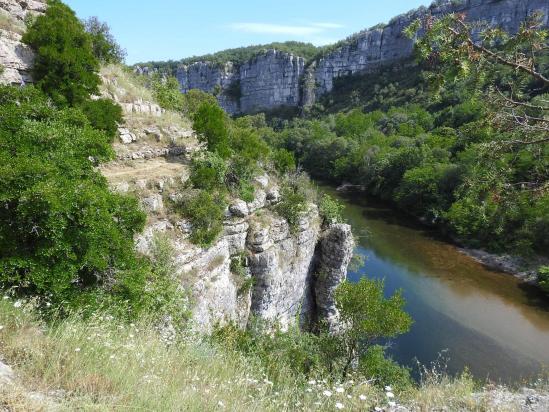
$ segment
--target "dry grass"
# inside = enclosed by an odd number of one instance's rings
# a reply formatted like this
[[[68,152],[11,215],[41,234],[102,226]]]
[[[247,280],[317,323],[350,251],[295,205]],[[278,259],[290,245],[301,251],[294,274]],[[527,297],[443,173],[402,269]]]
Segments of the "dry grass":
[[[100,87],[101,92],[106,92],[121,102],[130,103],[134,102],[140,99],[144,101],[154,102],[151,91],[145,87],[143,79],[131,72],[129,68],[124,68],[123,66],[111,64],[112,65],[103,66],[100,71],[101,76],[106,80]]]
[[[182,334],[169,346],[155,327],[146,321],[131,325],[119,323],[110,318],[101,317],[85,322],[72,318],[47,326],[36,320],[31,310],[15,309],[11,300],[1,300],[0,308],[0,348],[8,363],[13,365],[20,379],[18,386],[0,393],[3,403],[12,410],[45,410],[48,399],[29,397],[30,392],[48,394],[54,391],[64,393],[63,397],[55,400],[56,410],[160,411],[334,411],[339,402],[345,410],[362,411],[387,406],[389,400],[383,392],[368,384],[351,381],[334,385],[321,380],[305,382],[289,378],[281,382],[270,382],[256,360],[212,345],[193,335]],[[488,407],[473,397],[474,386],[471,378],[465,376],[459,379],[427,380],[421,388],[397,395],[396,401],[420,411],[443,410],[510,410]]]
[[[0,9],[0,29],[19,34],[23,34],[26,29],[24,22],[18,20],[6,12]],[[1,38],[1,33],[0,36]]]

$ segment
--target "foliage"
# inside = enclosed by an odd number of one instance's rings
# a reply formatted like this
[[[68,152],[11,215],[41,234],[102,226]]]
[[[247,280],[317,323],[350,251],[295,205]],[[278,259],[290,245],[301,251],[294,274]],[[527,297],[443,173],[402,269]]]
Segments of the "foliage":
[[[100,81],[98,74],[99,63],[94,54],[90,37],[86,32],[83,25],[77,18],[71,9],[58,0],[50,0],[45,14],[38,17],[23,36],[23,42],[29,45],[35,53],[35,58],[32,73],[38,87],[51,97],[58,105],[75,105],[87,100],[91,94],[97,94]]]
[[[539,268],[538,273],[538,282],[543,291],[544,291],[549,294],[549,268],[548,266],[544,266]]]
[[[296,168],[296,162],[295,157],[293,153],[285,149],[278,149],[273,152],[272,157],[275,169],[279,174],[283,175],[294,172]]]
[[[226,187],[225,186],[225,180],[228,168],[227,164],[217,153],[207,152],[200,156],[194,157],[192,161],[190,181],[194,187],[210,191]]]
[[[0,95],[0,146],[1,168],[0,201],[2,205],[0,215],[0,250],[1,282],[4,287],[15,287],[18,292],[46,296],[55,304],[75,298],[83,290],[107,284],[116,284],[119,289],[138,272],[138,264],[133,252],[133,235],[143,228],[145,217],[139,210],[136,199],[110,192],[106,181],[94,167],[94,163],[110,159],[113,155],[109,137],[102,132],[92,128],[84,114],[74,109],[56,110],[44,95],[32,87],[21,89],[3,86]]]
[[[412,385],[412,380],[409,369],[401,366],[391,359],[386,356],[384,347],[377,345],[373,345],[367,349],[360,359],[359,366],[361,374],[367,378],[375,380],[375,383],[381,387],[391,386],[403,390],[410,389]]]
[[[187,192],[179,203],[178,208],[190,222],[192,226],[191,242],[204,247],[210,246],[217,238],[223,228],[223,223],[224,213],[227,205],[223,194],[218,192],[211,193],[205,190]]]
[[[97,100],[88,100],[83,102],[80,106],[81,110],[86,116],[92,127],[105,132],[109,137],[113,138],[116,136],[118,129],[118,124],[122,124],[122,108],[111,100],[109,99],[99,99]]]
[[[304,179],[305,177],[296,173],[296,174],[289,176],[283,184],[281,192],[281,201],[275,206],[275,211],[287,221],[292,231],[296,231],[298,229],[300,220],[307,211],[311,200],[308,196],[308,192],[310,183]]]
[[[90,35],[94,56],[103,64],[119,64],[123,62],[126,56],[126,52],[116,41],[110,32],[110,28],[106,23],[102,22],[96,17],[89,17],[84,23],[85,30]]]
[[[181,64],[186,65],[201,61],[207,61],[219,65],[231,62],[238,66],[246,62],[260,54],[265,53],[267,50],[276,49],[277,51],[291,53],[309,60],[317,54],[317,47],[309,43],[305,43],[290,41],[281,43],[277,42],[264,45],[258,45],[224,50],[213,54],[192,57],[183,59],[179,61],[157,62],[153,62],[139,63],[138,66],[150,67],[158,69],[163,73],[174,75],[177,69]]]
[[[319,206],[319,211],[321,216],[326,224],[331,224],[344,222],[343,221],[342,213],[345,207],[342,203],[328,194],[324,194],[321,199]]]
[[[149,85],[153,93],[155,101],[163,108],[167,110],[178,111],[183,111],[186,103],[186,97],[181,92],[179,83],[175,77],[164,77],[159,74],[152,74]]]
[[[206,103],[201,104],[193,119],[193,128],[197,134],[199,141],[206,143],[208,150],[216,153],[223,158],[227,158],[230,154],[229,141],[229,135],[227,115],[217,104]]]
[[[353,361],[363,353],[376,341],[381,338],[395,337],[408,331],[412,323],[412,319],[404,310],[404,301],[401,290],[397,292],[387,300],[384,296],[384,281],[362,278],[359,282],[354,284],[347,281],[341,284],[337,289],[335,295],[336,306],[339,312],[341,322],[345,326],[337,336],[345,352],[346,361],[343,370],[343,376],[345,377]]]

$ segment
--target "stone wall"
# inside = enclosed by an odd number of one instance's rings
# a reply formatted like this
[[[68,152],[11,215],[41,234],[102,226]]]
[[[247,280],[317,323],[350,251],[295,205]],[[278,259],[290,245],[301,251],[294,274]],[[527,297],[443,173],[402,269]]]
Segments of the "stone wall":
[[[0,28],[0,65],[4,70],[0,74],[0,84],[20,84],[31,81],[30,71],[33,61],[33,54],[31,50],[21,42],[21,36],[25,26],[24,21],[28,13],[36,15],[45,12],[46,6],[46,1],[28,0],[0,0],[0,14],[7,18],[8,23],[5,28]]]
[[[272,50],[251,60],[238,68],[231,64],[219,66],[206,62],[199,62],[181,68],[177,74],[184,92],[194,88],[210,92],[227,90],[239,82],[240,97],[229,99],[224,92],[217,95],[222,106],[231,114],[252,113],[261,110],[270,110],[282,106],[298,107],[312,105],[318,97],[332,90],[335,79],[347,75],[378,70],[383,67],[411,57],[413,50],[413,42],[404,36],[403,31],[414,19],[430,14],[437,16],[453,12],[465,13],[468,21],[482,21],[492,26],[498,26],[509,32],[516,32],[523,21],[535,11],[541,11],[544,15],[544,23],[548,26],[549,12],[549,0],[437,0],[429,8],[423,7],[393,18],[389,23],[357,34],[353,40],[329,53],[306,67],[303,59],[293,55]]]

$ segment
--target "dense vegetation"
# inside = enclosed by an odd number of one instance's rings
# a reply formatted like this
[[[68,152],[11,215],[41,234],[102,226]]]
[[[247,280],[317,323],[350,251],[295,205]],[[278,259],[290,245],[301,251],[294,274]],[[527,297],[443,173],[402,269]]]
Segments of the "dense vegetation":
[[[264,130],[264,136],[273,146],[290,150],[295,153],[298,160],[313,177],[338,184],[346,182],[362,186],[368,194],[392,202],[403,210],[443,229],[470,245],[499,252],[546,254],[549,249],[549,196],[547,189],[549,174],[549,148],[547,144],[547,97],[542,79],[495,59],[459,54],[459,42],[467,42],[467,37],[445,39],[441,33],[452,21],[444,20],[431,29],[435,32],[418,45],[421,63],[405,62],[399,71],[338,79],[333,92],[308,111],[307,118],[275,123],[275,131]],[[541,73],[548,73],[547,55],[542,52],[547,41],[547,32],[535,21],[525,23],[517,37],[498,32],[486,32],[485,48],[499,41],[498,53],[505,58],[524,55],[535,56],[535,60],[529,64]],[[429,65],[422,63],[431,53],[437,53]],[[456,60],[462,61],[462,71],[456,71]]]
[[[256,45],[225,50],[215,53],[206,55],[189,57],[178,61],[158,62],[148,62],[136,64],[138,66],[158,69],[160,72],[174,75],[177,70],[178,66],[191,64],[200,61],[207,61],[215,64],[222,65],[228,62],[231,62],[238,66],[245,63],[254,57],[268,50],[273,49],[282,52],[291,53],[309,60],[318,54],[318,48],[312,44],[293,41],[286,42],[278,42],[262,45]]]

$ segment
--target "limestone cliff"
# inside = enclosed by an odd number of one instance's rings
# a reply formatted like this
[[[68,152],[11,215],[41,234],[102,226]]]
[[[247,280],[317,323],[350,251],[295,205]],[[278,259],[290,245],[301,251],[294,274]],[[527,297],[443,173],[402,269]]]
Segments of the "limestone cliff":
[[[25,20],[28,15],[36,15],[44,12],[46,8],[46,0],[0,0],[0,84],[18,84],[31,81],[30,70],[33,60],[33,53],[25,44],[21,43],[21,38],[25,28]]]
[[[404,36],[403,31],[414,19],[429,15],[438,16],[453,12],[464,13],[469,21],[478,21],[491,26],[498,26],[509,32],[516,32],[521,23],[530,15],[537,11],[542,12],[546,27],[549,21],[549,2],[545,0],[436,0],[429,8],[423,7],[393,18],[389,23],[356,34],[340,45],[320,58],[305,65],[304,59],[290,54],[273,51],[258,56],[238,68],[230,62],[222,67],[208,62],[199,62],[179,68],[177,77],[181,83],[183,92],[196,88],[216,94],[222,106],[231,114],[252,113],[261,110],[270,110],[282,106],[298,107],[312,105],[318,97],[332,90],[336,78],[352,74],[370,72],[399,62],[411,57],[413,50],[413,42]]]

